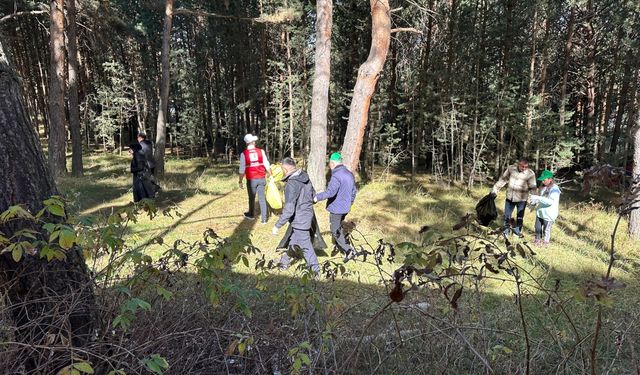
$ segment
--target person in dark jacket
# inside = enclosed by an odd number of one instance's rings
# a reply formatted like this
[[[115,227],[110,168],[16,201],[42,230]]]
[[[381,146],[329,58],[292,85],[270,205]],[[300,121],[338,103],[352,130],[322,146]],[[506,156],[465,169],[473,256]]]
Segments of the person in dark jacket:
[[[331,177],[326,191],[317,194],[314,198],[314,202],[327,200],[327,209],[330,213],[330,229],[335,243],[344,254],[344,262],[348,261],[356,256],[356,252],[346,238],[342,224],[346,216],[349,212],[356,198],[357,190],[354,176],[342,163],[342,157],[340,153],[336,152],[330,156],[329,166],[331,170]]]
[[[147,166],[152,175],[155,175],[155,167],[156,165],[153,153],[152,143],[148,140],[145,133],[139,132],[137,138],[137,139],[142,149],[142,152],[145,157]]]
[[[277,235],[280,228],[282,228],[287,222],[292,229],[289,245],[292,246],[297,245],[302,249],[307,264],[315,274],[319,274],[319,268],[318,260],[311,241],[311,229],[314,217],[313,200],[315,193],[314,189],[307,173],[303,170],[297,168],[295,160],[287,157],[282,160],[282,167],[285,171],[286,177],[282,180],[286,182],[285,189],[285,205],[281,215],[272,230],[272,235]],[[287,268],[290,262],[290,259],[286,251],[281,258],[280,263],[283,268]]]
[[[138,202],[145,198],[153,198],[153,187],[147,182],[148,178],[144,173],[149,173],[145,157],[142,151],[141,144],[136,143],[129,146],[129,153],[132,157],[130,168],[130,171],[133,175],[133,190],[134,202]]]

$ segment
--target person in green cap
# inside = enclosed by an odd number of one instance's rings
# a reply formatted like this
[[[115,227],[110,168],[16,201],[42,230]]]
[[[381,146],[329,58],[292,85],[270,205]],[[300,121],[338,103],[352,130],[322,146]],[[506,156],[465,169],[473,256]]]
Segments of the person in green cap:
[[[537,180],[542,181],[543,186],[539,195],[531,195],[529,199],[531,205],[537,205],[536,213],[535,234],[534,244],[541,245],[539,244],[549,245],[551,236],[551,227],[559,215],[559,203],[561,191],[554,181],[554,176],[552,172],[545,169]]]
[[[357,192],[354,175],[342,164],[342,157],[340,153],[335,152],[330,156],[329,165],[331,172],[331,178],[327,187],[326,191],[317,194],[314,198],[314,202],[327,200],[327,209],[330,213],[330,229],[335,243],[345,256],[344,261],[348,261],[356,256],[356,252],[346,238],[342,224],[346,216],[349,212],[355,200]]]

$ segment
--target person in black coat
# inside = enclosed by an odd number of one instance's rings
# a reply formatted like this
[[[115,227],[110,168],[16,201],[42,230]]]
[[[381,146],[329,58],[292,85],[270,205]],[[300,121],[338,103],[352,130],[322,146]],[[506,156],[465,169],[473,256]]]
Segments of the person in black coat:
[[[137,140],[142,148],[142,152],[145,157],[147,166],[151,174],[155,176],[155,169],[156,163],[153,154],[152,142],[148,140],[145,133],[140,132],[137,136]]]
[[[136,143],[137,144],[131,144],[129,148],[129,153],[132,157],[130,168],[130,171],[133,175],[133,190],[134,202],[138,202],[145,198],[153,198],[154,194],[153,187],[147,182],[150,178],[146,174],[150,174],[145,157],[140,144]]]

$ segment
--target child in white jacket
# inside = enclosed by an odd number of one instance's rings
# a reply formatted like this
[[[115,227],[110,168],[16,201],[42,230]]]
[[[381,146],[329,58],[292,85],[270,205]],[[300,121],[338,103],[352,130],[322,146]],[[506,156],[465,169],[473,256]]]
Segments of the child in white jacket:
[[[550,241],[551,231],[551,227],[553,223],[557,218],[559,213],[559,203],[561,191],[554,181],[552,172],[545,169],[537,180],[542,181],[543,186],[540,191],[540,195],[530,195],[530,204],[539,206],[536,211],[535,236],[534,244],[541,244],[548,245]]]

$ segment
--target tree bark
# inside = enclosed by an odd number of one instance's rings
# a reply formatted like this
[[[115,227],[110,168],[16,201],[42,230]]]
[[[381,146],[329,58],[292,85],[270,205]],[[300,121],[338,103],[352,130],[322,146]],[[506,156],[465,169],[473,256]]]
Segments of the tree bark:
[[[370,102],[380,73],[384,65],[390,44],[390,29],[391,24],[389,4],[388,0],[370,0],[372,20],[372,41],[368,59],[360,66],[351,104],[347,128],[342,148],[342,152],[345,165],[353,172],[357,171],[364,136],[367,125]]]
[[[331,56],[332,12],[332,0],[317,0],[315,60],[315,73],[312,92],[310,141],[310,150],[308,164],[308,173],[315,190],[322,191],[326,188],[326,178],[325,174],[327,146],[327,118],[330,78]]]
[[[64,0],[52,0],[50,3],[50,59],[49,110],[50,130],[48,143],[49,149],[49,168],[54,177],[67,173],[66,164],[66,138],[64,98],[65,76],[64,15]]]
[[[161,55],[162,67],[160,90],[160,97],[158,115],[156,126],[156,152],[155,156],[156,162],[156,166],[155,173],[158,178],[163,178],[165,170],[165,160],[166,133],[168,110],[168,105],[170,81],[170,47],[174,0],[165,0],[165,13],[163,33],[162,51]]]
[[[68,85],[69,107],[69,126],[71,135],[72,149],[72,176],[79,177],[83,175],[82,138],[80,128],[79,97],[78,99],[78,69],[77,48],[76,25],[76,9],[75,0],[68,0],[67,6],[68,16],[68,46]]]
[[[19,363],[3,363],[2,368],[8,373],[55,373],[70,362],[73,348],[85,345],[91,336],[95,322],[93,315],[95,308],[91,282],[81,252],[75,248],[66,252],[65,261],[49,261],[40,258],[35,248],[35,255],[26,254],[16,263],[8,253],[0,255],[0,292],[5,298],[4,303],[16,327],[15,338],[21,345],[8,349],[18,351]],[[0,160],[5,178],[0,179],[0,212],[4,212],[10,206],[21,205],[33,214],[42,208],[44,200],[57,193],[55,183],[48,169],[35,131],[25,111],[20,92],[19,80],[11,66],[0,36],[0,141]],[[0,231],[7,239],[22,228],[41,232],[40,225],[24,220],[0,224]],[[59,346],[68,348],[61,351],[38,349],[38,346]]]
[[[537,52],[536,49],[537,27],[537,23],[538,9],[537,5],[534,5],[534,12],[532,24],[532,36],[530,61],[529,72],[529,79],[527,101],[527,112],[525,124],[525,134],[523,147],[525,155],[528,155],[529,151],[532,130],[532,126],[535,106],[533,102],[533,95],[535,79],[536,56]]]

